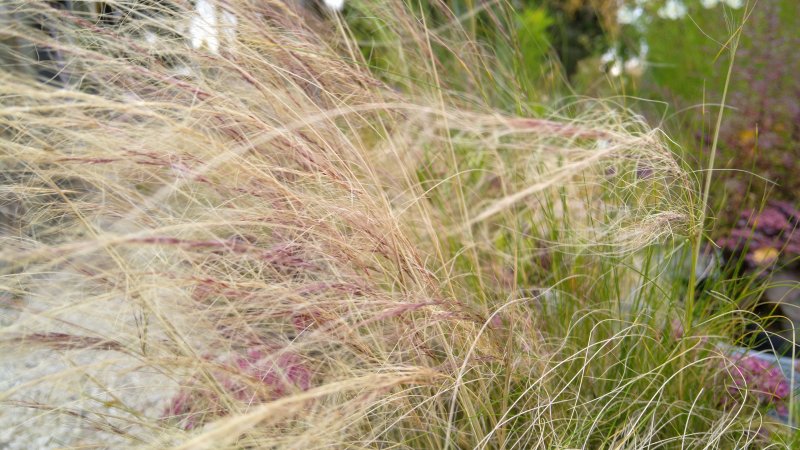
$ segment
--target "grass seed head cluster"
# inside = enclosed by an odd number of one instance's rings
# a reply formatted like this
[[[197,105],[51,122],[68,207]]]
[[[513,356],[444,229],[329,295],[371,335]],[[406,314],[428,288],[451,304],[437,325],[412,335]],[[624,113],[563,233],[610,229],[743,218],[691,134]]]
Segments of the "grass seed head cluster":
[[[61,444],[194,448],[333,448],[356,447],[449,448],[614,447],[719,443],[733,448],[759,437],[758,411],[744,400],[722,403],[714,387],[721,357],[700,333],[723,333],[714,319],[676,339],[668,330],[683,288],[666,273],[667,260],[649,246],[692,232],[696,184],[671,152],[666,137],[613,103],[577,99],[564,108],[537,114],[513,114],[476,92],[513,87],[515,80],[493,66],[493,52],[474,41],[454,16],[445,27],[429,28],[425,18],[448,9],[438,2],[347,2],[347,12],[378,11],[381,33],[404,44],[387,52],[392,72],[375,75],[339,13],[308,11],[280,1],[208,1],[230,27],[214,49],[192,43],[189,26],[197,12],[190,1],[110,1],[99,14],[91,1],[71,10],[43,1],[10,1],[1,7],[4,64],[0,73],[0,146],[3,214],[0,288],[12,322],[0,331],[3,365],[12,375],[15,358],[45,358],[51,370],[3,383],[2,408],[71,427],[78,433]],[[24,437],[50,434],[21,424],[14,429]],[[36,61],[45,48],[52,57]]]

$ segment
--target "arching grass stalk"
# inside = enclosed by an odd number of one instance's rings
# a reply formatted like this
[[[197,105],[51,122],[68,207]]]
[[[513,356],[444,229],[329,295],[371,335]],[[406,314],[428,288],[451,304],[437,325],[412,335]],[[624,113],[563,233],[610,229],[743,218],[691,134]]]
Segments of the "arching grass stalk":
[[[726,103],[726,99],[734,65],[741,32],[744,22],[738,27],[724,47],[730,49],[730,59],[719,107],[708,165],[706,170],[698,221],[695,225],[696,233],[692,234],[692,244],[691,271],[689,275],[689,282],[685,308],[685,323],[684,327],[687,337],[691,329],[696,293],[697,269],[705,224],[706,212],[713,173],[720,131]]]
[[[705,226],[706,211],[715,161],[720,129],[725,108],[728,89],[735,61],[735,56],[744,20],[736,30],[720,52],[726,48],[730,49],[730,57],[715,127],[711,150],[704,182],[698,220],[693,225],[690,236],[692,251],[690,263],[690,269],[685,306],[683,329],[686,337],[691,336],[696,297],[697,269]],[[682,373],[680,383],[681,397],[684,393],[683,389],[684,385]],[[686,347],[687,339],[683,339],[681,346],[682,352]]]

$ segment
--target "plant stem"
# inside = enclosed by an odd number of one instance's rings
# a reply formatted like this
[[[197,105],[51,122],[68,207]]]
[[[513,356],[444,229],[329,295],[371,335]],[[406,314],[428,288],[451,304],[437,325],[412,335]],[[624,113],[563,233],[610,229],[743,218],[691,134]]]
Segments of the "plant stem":
[[[706,171],[698,220],[696,224],[697,232],[692,235],[692,245],[691,268],[686,303],[684,330],[684,336],[688,336],[691,330],[695,304],[697,276],[697,269],[705,224],[707,207],[719,137],[727,96],[733,69],[741,30],[741,26],[734,34],[731,39],[730,58],[716,123],[708,165]]]

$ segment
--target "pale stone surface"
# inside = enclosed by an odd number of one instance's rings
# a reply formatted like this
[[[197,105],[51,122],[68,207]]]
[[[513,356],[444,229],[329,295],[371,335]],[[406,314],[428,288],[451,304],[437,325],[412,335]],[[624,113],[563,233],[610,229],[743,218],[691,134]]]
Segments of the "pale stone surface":
[[[23,298],[14,298],[7,293],[0,305],[0,331],[8,341],[19,335],[23,339],[4,346],[0,351],[0,449],[43,449],[86,446],[93,448],[121,448],[152,441],[154,434],[146,425],[160,419],[179,388],[177,381],[144,362],[137,341],[136,304],[116,296],[80,298],[91,290],[78,273],[60,272],[39,277],[40,288]],[[155,342],[165,339],[165,334],[154,319],[148,323],[148,341]],[[96,344],[106,339],[122,347],[119,351]],[[70,336],[85,337],[87,343],[69,343]]]

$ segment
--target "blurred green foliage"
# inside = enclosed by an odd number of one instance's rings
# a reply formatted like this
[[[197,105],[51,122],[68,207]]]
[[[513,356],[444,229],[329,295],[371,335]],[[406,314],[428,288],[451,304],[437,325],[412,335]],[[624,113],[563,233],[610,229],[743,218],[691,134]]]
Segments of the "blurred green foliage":
[[[516,0],[508,2],[480,2],[472,0],[419,1],[406,0],[431,32],[430,43],[434,53],[430,57],[449,70],[450,78],[441,81],[447,88],[463,92],[485,89],[486,83],[467,78],[479,74],[496,86],[494,90],[479,93],[501,109],[536,112],[535,103],[550,103],[562,96],[573,94],[568,80],[577,72],[580,61],[606,49],[612,33],[609,27],[616,3],[610,0]],[[351,0],[346,6],[344,16],[359,45],[361,55],[369,66],[387,80],[399,87],[409,85],[404,80],[417,79],[404,48],[408,38],[397,25],[387,23],[386,5],[382,2]],[[468,42],[477,42],[480,48],[465,48],[458,52],[443,46],[442,42]],[[464,79],[452,76],[464,64],[471,69]],[[482,64],[469,59],[482,52]]]
[[[525,9],[518,14],[516,30],[522,57],[522,61],[523,69],[526,73],[528,77],[535,77],[539,72],[546,61],[550,45],[550,38],[548,30],[554,23],[553,19],[544,8],[538,8],[534,9]]]
[[[730,61],[726,47],[732,44],[731,35],[742,29],[721,129],[715,189],[712,193],[720,212],[723,228],[736,220],[740,211],[758,204],[764,196],[796,202],[800,189],[800,182],[795,175],[800,169],[800,80],[797,76],[800,66],[797,50],[800,45],[800,2],[793,0],[750,2],[746,8],[733,9],[719,5],[713,8],[703,8],[699,1],[686,1],[688,14],[680,20],[652,20],[643,33],[630,27],[623,29],[622,39],[633,41],[641,36],[649,45],[648,70],[634,90],[630,85],[626,93],[665,102],[673,112],[664,125],[685,149],[685,155],[694,167],[702,167],[707,158],[714,131],[717,107],[722,97],[726,70]],[[651,121],[661,120],[657,114],[651,114]]]

